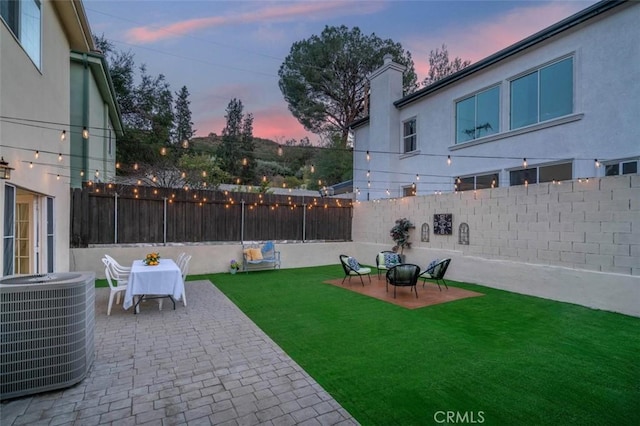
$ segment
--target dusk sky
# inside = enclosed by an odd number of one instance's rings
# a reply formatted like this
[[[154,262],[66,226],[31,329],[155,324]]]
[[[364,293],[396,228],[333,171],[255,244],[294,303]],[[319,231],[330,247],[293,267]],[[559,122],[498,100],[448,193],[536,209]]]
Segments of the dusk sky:
[[[218,0],[178,1],[139,0],[135,1],[83,0],[93,34],[105,36],[119,50],[133,52],[136,65],[146,64],[148,73],[154,76],[164,74],[174,94],[184,85],[190,92],[192,119],[197,136],[206,136],[211,132],[220,134],[225,124],[225,109],[232,98],[241,99],[245,112],[254,114],[254,136],[281,141],[308,136],[312,143],[318,143],[318,136],[305,131],[289,111],[278,86],[278,70],[293,43],[321,33],[325,26],[359,27],[363,34],[374,34],[383,39],[390,38],[411,52],[419,82],[427,75],[429,52],[446,43],[451,59],[457,56],[475,62],[595,3],[595,1],[405,1],[399,0],[377,1],[348,0],[338,1],[222,1]]]

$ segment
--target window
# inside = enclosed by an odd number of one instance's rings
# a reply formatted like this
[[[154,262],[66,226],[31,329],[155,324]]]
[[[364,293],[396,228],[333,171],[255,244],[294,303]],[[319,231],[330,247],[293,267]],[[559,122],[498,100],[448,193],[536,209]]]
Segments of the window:
[[[605,165],[605,176],[612,176],[630,174],[636,174],[638,171],[638,163],[637,159],[632,161],[625,161],[608,164]]]
[[[572,163],[566,163],[556,164],[525,169],[512,170],[510,173],[510,186],[528,184],[532,184],[546,182],[557,182],[572,179]]]
[[[14,275],[14,260],[15,238],[15,203],[16,191],[15,187],[9,185],[5,185],[4,210],[3,237],[3,266],[2,270],[4,276],[10,275]]]
[[[512,81],[511,86],[511,98],[510,113],[511,119],[510,128],[515,129],[563,116],[573,112],[573,58],[568,58],[542,68]]]
[[[4,0],[0,2],[0,14],[7,25],[21,44],[23,48],[37,67],[40,68],[41,64],[41,0]]]
[[[498,86],[492,88],[462,100],[456,103],[456,143],[460,143],[475,139],[499,132],[499,107],[500,91]]]
[[[416,119],[414,118],[409,120],[408,120],[403,123],[403,153],[406,153],[414,151],[417,149],[417,140]]]
[[[404,187],[402,188],[403,192],[403,197],[410,196],[415,196],[416,194],[416,189],[415,185],[411,185],[411,186]]]
[[[499,186],[499,178],[498,173],[491,173],[491,174],[463,177],[456,179],[456,191],[466,191],[479,189],[494,188]]]
[[[46,214],[47,220],[47,271],[48,273],[54,272],[54,206],[52,197],[46,197],[46,206],[47,210]]]

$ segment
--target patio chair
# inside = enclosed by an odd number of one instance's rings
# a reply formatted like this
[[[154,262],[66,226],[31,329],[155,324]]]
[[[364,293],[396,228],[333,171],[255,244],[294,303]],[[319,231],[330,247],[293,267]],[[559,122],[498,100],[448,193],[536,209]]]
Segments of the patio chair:
[[[178,265],[181,271],[182,278],[184,286],[182,297],[183,304],[186,308],[187,305],[186,296],[186,278],[188,273],[190,260],[191,260],[192,256],[186,254],[180,259],[180,263]]]
[[[110,316],[112,305],[113,305],[114,297],[116,298],[116,304],[120,303],[120,297],[122,293],[126,292],[127,284],[122,283],[118,280],[119,276],[117,275],[114,276],[114,269],[111,263],[108,259],[104,258],[102,260],[105,265],[105,274],[110,290],[108,305],[107,315]]]
[[[131,267],[124,266],[119,263],[114,258],[107,254],[103,256],[108,260],[114,265],[115,269],[119,270],[120,272],[128,274],[130,272],[131,268]]]
[[[389,269],[386,273],[387,282],[386,287],[388,293],[388,285],[390,284],[394,286],[394,298],[396,298],[396,287],[403,286],[413,287],[417,299],[418,297],[416,285],[420,274],[420,267],[413,264],[399,264]]]
[[[378,276],[378,279],[381,275],[381,271],[386,271],[397,264],[403,263],[402,262],[399,254],[392,251],[380,251],[376,257],[376,264]]]
[[[427,280],[433,280],[437,283],[440,290],[441,291],[440,283],[444,284],[448,291],[448,287],[446,281],[444,280],[444,276],[446,272],[451,261],[451,258],[446,258],[432,265],[429,265],[425,271],[421,273],[419,278],[423,279],[423,289]]]
[[[367,267],[363,267],[359,265],[358,261],[354,258],[346,255],[341,254],[339,256],[341,264],[345,273],[345,277],[343,278],[342,283],[343,284],[345,279],[348,277],[350,282],[352,276],[359,276],[361,280],[363,286],[364,286],[364,282],[361,276],[365,275],[369,277],[369,282],[371,282],[370,273],[371,273],[371,269]]]

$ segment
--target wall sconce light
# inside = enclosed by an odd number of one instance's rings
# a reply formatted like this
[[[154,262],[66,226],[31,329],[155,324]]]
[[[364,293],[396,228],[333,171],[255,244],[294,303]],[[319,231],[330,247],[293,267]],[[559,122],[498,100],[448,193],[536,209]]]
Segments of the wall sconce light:
[[[0,179],[9,180],[11,177],[11,170],[15,169],[10,167],[9,166],[8,162],[5,161],[3,157],[1,157],[0,160]]]

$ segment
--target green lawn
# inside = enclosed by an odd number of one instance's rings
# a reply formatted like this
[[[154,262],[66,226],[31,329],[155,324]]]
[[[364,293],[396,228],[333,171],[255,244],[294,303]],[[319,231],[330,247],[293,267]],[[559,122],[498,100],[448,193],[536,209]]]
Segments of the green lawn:
[[[219,288],[360,422],[365,425],[416,425],[433,424],[446,418],[446,412],[458,413],[457,422],[509,425],[611,425],[640,425],[640,319],[463,283],[451,283],[456,286],[484,293],[485,297],[471,298],[414,310],[409,310],[327,284],[322,281],[343,276],[342,268],[331,266],[260,272],[193,276],[189,279],[209,279]]]

